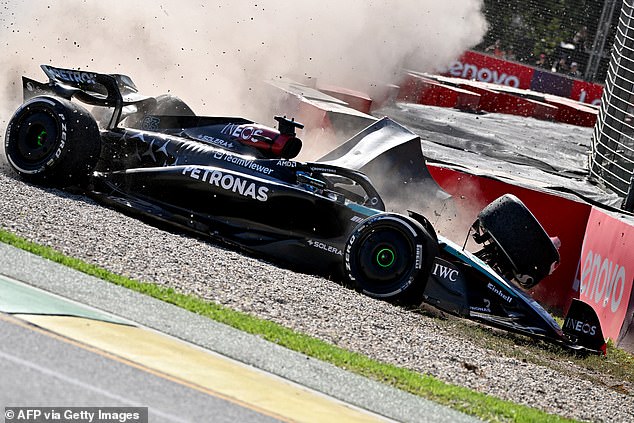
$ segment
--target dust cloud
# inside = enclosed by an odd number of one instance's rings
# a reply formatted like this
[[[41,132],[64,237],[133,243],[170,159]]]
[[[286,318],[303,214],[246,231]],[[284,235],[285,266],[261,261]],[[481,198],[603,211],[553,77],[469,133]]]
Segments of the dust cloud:
[[[367,91],[393,81],[404,66],[428,72],[443,66],[463,51],[479,42],[486,29],[486,23],[481,13],[481,0],[446,0],[442,2],[413,0],[328,0],[292,2],[288,0],[226,0],[203,2],[183,0],[136,0],[132,1],[64,0],[46,1],[0,0],[0,43],[2,47],[0,78],[0,131],[4,136],[4,128],[12,112],[21,101],[20,77],[25,75],[45,82],[40,64],[107,73],[121,73],[131,76],[143,94],[154,95],[170,92],[186,100],[198,114],[242,115],[251,118],[261,117],[268,107],[261,81],[287,75],[315,77],[321,82]],[[265,123],[272,124],[272,116],[266,116]]]

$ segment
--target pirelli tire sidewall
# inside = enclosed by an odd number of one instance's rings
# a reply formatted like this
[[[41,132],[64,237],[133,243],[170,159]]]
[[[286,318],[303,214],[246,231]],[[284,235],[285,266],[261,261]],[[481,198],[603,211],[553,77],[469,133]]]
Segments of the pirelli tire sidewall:
[[[10,165],[23,179],[38,184],[61,187],[86,184],[99,159],[101,148],[99,129],[93,116],[82,106],[61,98],[50,96],[38,96],[30,99],[18,108],[8,124],[5,139],[5,154]]]
[[[400,304],[417,306],[422,303],[424,291],[430,274],[433,261],[438,252],[437,242],[420,223],[411,218],[396,213],[381,213],[368,218],[357,226],[348,238],[344,253],[344,273],[354,288],[369,296]]]

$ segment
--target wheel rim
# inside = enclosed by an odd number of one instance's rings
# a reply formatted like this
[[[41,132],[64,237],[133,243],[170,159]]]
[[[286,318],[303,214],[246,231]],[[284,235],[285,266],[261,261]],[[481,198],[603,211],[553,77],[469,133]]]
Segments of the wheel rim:
[[[415,258],[415,249],[413,241],[402,231],[390,225],[376,228],[360,239],[357,257],[358,268],[364,289],[378,294],[392,291],[396,285],[400,284],[413,270]]]
[[[383,248],[379,250],[375,258],[376,263],[383,268],[388,268],[395,262],[396,258],[396,254],[391,248],[387,247],[388,248]]]
[[[50,114],[42,111],[38,111],[25,116],[19,123],[17,141],[15,147],[15,154],[11,157],[21,166],[29,168],[38,166],[47,161],[55,152],[59,145],[58,138],[58,127],[55,118]]]

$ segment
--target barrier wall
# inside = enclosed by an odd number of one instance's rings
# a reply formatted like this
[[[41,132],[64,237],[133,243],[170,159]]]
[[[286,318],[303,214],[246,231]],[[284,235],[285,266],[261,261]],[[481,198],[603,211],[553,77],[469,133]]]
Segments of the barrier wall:
[[[603,89],[602,85],[592,83],[571,78],[565,75],[555,73],[521,64],[500,59],[495,57],[472,51],[467,51],[460,58],[449,65],[446,75],[492,83],[557,95],[590,104],[599,105]]]
[[[481,95],[475,92],[444,84],[416,73],[410,72],[406,72],[403,77],[397,95],[396,100],[412,103],[465,110],[478,111],[479,109]]]
[[[628,316],[628,311],[631,301],[634,272],[634,219],[624,220],[617,214],[594,208],[590,214],[585,232],[585,237],[581,253],[579,269],[574,287],[580,299],[591,305],[599,315],[604,335],[618,342],[627,334],[620,334],[625,324],[630,322],[632,315]]]
[[[565,97],[526,89],[480,81],[446,76],[425,74],[412,71],[408,71],[403,74],[396,100],[406,102],[475,111],[510,114],[547,120],[551,120],[581,126],[592,127],[596,122],[598,114],[598,107],[584,103]]]

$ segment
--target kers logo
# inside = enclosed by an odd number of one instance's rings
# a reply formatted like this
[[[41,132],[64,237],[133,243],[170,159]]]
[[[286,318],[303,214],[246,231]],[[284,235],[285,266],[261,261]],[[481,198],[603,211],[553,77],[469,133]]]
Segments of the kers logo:
[[[432,274],[441,278],[449,281],[456,282],[459,274],[458,270],[451,267],[445,266],[437,262],[436,262],[433,269]]]

